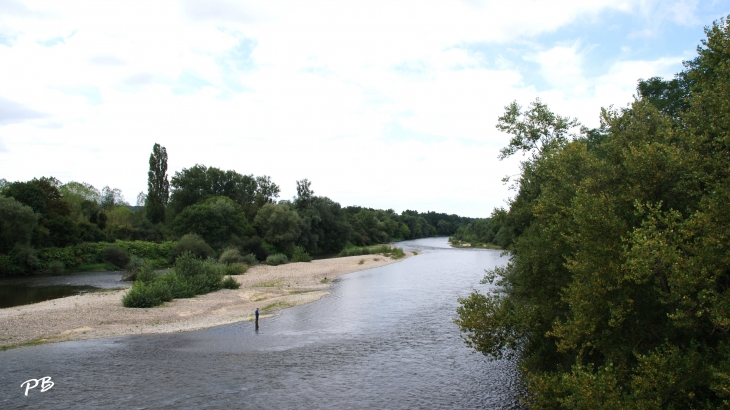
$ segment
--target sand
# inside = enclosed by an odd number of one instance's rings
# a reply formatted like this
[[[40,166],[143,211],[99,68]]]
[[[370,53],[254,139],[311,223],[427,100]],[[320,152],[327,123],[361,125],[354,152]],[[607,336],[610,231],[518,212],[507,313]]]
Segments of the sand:
[[[88,339],[131,334],[153,334],[189,331],[243,321],[253,320],[254,309],[259,308],[263,320],[278,310],[315,301],[327,294],[332,280],[343,274],[374,268],[401,261],[380,255],[365,255],[272,266],[261,265],[250,268],[246,274],[233,277],[241,284],[241,288],[234,290],[226,289],[188,299],[177,299],[155,308],[142,309],[122,307],[121,299],[128,290],[104,291],[51,300],[29,305],[0,309],[0,350],[41,343]]]

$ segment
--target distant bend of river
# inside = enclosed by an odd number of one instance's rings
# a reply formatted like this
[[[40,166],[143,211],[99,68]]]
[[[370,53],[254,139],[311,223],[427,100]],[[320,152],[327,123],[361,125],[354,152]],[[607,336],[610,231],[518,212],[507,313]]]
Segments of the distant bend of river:
[[[397,243],[406,250],[417,250],[422,254],[387,266],[340,276],[334,283],[331,294],[314,303],[283,310],[274,318],[261,319],[258,333],[249,321],[192,332],[160,335],[128,336],[33,346],[0,352],[0,409],[193,408],[411,409],[415,408],[498,409],[520,408],[517,398],[521,388],[513,361],[490,361],[466,347],[455,324],[457,300],[474,290],[487,291],[487,285],[478,284],[486,268],[504,265],[508,261],[494,250],[449,249],[446,238],[429,238]],[[25,397],[21,382],[50,375],[54,387],[42,393],[40,384]]]

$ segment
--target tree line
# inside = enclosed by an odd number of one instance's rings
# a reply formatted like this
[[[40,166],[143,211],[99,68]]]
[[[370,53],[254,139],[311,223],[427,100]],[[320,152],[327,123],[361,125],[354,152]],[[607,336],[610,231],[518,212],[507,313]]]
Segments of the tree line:
[[[391,209],[384,210],[353,206],[344,207],[327,197],[315,195],[311,182],[306,179],[297,181],[297,196],[289,200],[279,200],[280,187],[267,176],[255,176],[198,164],[174,173],[171,178],[167,173],[167,153],[165,147],[155,144],[149,159],[148,192],[138,194],[136,207],[124,201],[120,190],[106,187],[100,190],[87,183],[73,182],[64,183],[53,177],[35,178],[29,181],[10,182],[0,179],[0,274],[24,273],[44,270],[43,263],[37,260],[38,251],[47,248],[62,248],[87,243],[126,241],[145,241],[158,243],[173,241],[192,235],[211,249],[207,256],[215,256],[227,249],[237,249],[242,255],[254,254],[258,260],[265,260],[269,255],[282,253],[290,258],[298,247],[313,255],[337,253],[348,246],[368,246],[392,241],[441,235],[447,236],[474,219],[441,213],[406,210],[399,214]]]
[[[511,255],[508,266],[489,271],[483,282],[495,284],[489,293],[474,292],[460,301],[458,322],[468,344],[489,357],[517,356],[527,388],[526,403],[536,409],[638,408],[643,409],[730,408],[730,150],[730,27],[724,18],[707,29],[696,58],[685,62],[683,71],[670,80],[655,78],[639,81],[636,100],[625,109],[603,109],[599,129],[582,128],[576,120],[554,114],[538,100],[525,109],[513,102],[499,119],[497,127],[513,137],[501,157],[525,152],[515,198],[491,225],[481,222],[485,238],[496,231]]]

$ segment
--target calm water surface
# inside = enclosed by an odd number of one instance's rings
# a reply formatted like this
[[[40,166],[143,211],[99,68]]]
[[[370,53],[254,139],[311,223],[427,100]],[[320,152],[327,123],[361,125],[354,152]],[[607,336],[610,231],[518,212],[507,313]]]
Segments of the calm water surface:
[[[121,282],[122,272],[118,271],[105,271],[101,272],[88,272],[54,275],[33,275],[14,277],[0,278],[0,308],[5,308],[35,303],[43,301],[75,295],[82,293],[98,291],[103,289],[124,288],[130,286],[130,282]]]
[[[165,335],[132,336],[35,346],[0,352],[0,408],[87,408],[289,408],[316,409],[519,408],[516,397],[520,390],[514,363],[503,361],[486,361],[482,355],[471,352],[464,344],[454,321],[459,296],[466,296],[473,289],[487,289],[478,283],[484,274],[483,269],[507,263],[498,251],[449,249],[445,238],[432,238],[400,243],[401,248],[421,250],[422,254],[395,264],[338,277],[330,295],[314,303],[281,311],[277,317],[262,319],[258,333],[250,321],[200,331]],[[27,379],[51,376],[55,387],[42,393],[38,387],[25,396],[20,384]]]

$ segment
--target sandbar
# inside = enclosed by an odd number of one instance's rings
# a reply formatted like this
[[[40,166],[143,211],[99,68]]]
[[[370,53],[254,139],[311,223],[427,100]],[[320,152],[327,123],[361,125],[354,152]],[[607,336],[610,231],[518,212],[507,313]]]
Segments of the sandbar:
[[[259,308],[263,320],[278,310],[315,301],[328,294],[333,280],[343,274],[374,268],[401,261],[405,258],[395,260],[382,255],[364,255],[358,256],[317,260],[274,266],[260,265],[252,267],[244,275],[233,276],[242,286],[238,289],[232,290],[226,289],[188,299],[176,299],[159,307],[143,309],[122,307],[121,299],[129,289],[95,292],[15,307],[0,309],[0,350],[43,343],[88,339],[124,335],[169,333],[195,330],[243,321],[252,321],[255,309]],[[406,258],[413,255],[407,252]]]

